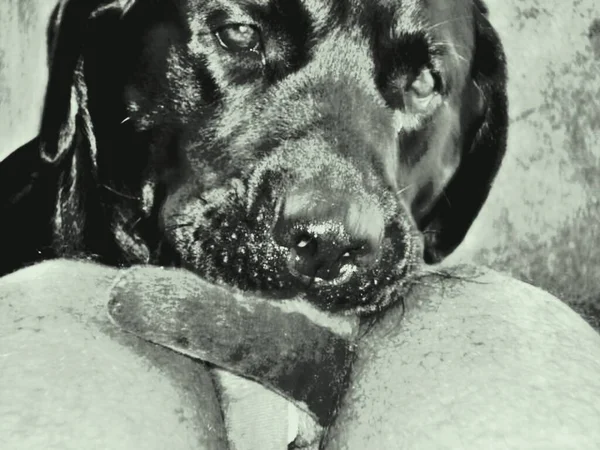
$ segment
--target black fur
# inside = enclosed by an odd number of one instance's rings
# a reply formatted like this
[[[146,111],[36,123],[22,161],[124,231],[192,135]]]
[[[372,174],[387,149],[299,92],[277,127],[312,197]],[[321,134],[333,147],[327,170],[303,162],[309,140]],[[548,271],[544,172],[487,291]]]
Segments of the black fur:
[[[58,5],[49,28],[50,75],[39,136],[0,163],[0,275],[43,259],[61,256],[91,257],[109,265],[145,263],[185,266],[205,277],[280,298],[301,293],[328,309],[350,308],[364,312],[378,310],[402,293],[395,289],[412,276],[422,256],[429,263],[440,261],[460,244],[486,198],[505,151],[507,127],[506,76],[503,49],[480,0],[453,0],[444,9],[420,0],[406,2],[301,0],[261,2],[205,1],[65,0]],[[374,260],[359,255],[356,275],[344,284],[303,283],[290,273],[288,258],[289,230],[280,232],[280,205],[309,193],[316,199],[295,217],[294,226],[310,227],[313,221],[339,220],[358,230],[370,226],[369,220],[382,220],[380,241],[367,234],[371,241]],[[216,35],[222,27],[238,23],[249,24],[262,31],[260,52],[233,54],[218,44]],[[440,106],[422,112],[410,110],[409,87],[423,72],[433,75]],[[338,199],[328,206],[318,199]],[[351,207],[367,213],[350,215]]]
[[[508,121],[508,102],[506,92],[507,73],[504,53],[498,36],[487,19],[487,9],[481,1],[476,1],[474,30],[476,45],[472,61],[471,76],[480,89],[484,102],[484,113],[472,128],[464,130],[466,136],[461,163],[452,180],[444,191],[444,195],[421,222],[420,227],[425,230],[425,261],[429,263],[438,262],[455,250],[462,241],[488,196],[493,181],[500,167],[506,148]]]

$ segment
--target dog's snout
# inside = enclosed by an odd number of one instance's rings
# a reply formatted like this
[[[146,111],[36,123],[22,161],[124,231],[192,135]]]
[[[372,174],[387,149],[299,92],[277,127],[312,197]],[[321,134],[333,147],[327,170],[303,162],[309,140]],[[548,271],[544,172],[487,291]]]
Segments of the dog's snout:
[[[294,274],[312,279],[317,278],[330,281],[340,277],[342,270],[348,266],[357,264],[362,259],[367,258],[373,254],[374,250],[366,239],[354,238],[345,236],[340,223],[316,223],[301,225],[291,225],[291,229],[288,233],[289,238],[286,246],[290,249],[290,266]]]
[[[383,215],[376,206],[360,198],[352,198],[345,193],[328,193],[311,190],[293,192],[286,197],[274,231],[275,242],[289,249],[289,265],[291,273],[300,278],[313,280],[317,278],[328,281],[342,281],[350,277],[355,270],[371,265],[377,258],[384,230]]]

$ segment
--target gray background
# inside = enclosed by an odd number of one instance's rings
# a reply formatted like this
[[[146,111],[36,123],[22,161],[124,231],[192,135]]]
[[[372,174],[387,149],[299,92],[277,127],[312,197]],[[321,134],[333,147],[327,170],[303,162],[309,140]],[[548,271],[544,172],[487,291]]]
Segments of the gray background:
[[[510,82],[509,87],[511,125],[508,154],[488,201],[464,243],[451,258],[450,262],[466,261],[483,263],[544,288],[564,299],[582,306],[600,305],[600,252],[596,249],[600,235],[600,2],[596,0],[569,2],[558,0],[490,0],[491,19],[503,39],[509,63]],[[1,0],[0,5],[0,159],[36,134],[46,77],[44,36],[47,19],[54,4],[53,0]]]

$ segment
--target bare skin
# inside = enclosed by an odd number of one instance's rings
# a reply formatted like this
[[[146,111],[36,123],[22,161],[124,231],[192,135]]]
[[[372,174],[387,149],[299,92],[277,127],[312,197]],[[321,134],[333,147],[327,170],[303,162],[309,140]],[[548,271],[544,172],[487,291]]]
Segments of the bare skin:
[[[53,448],[68,449],[96,448],[125,449],[211,449],[226,448],[220,410],[210,376],[204,367],[171,351],[152,345],[120,332],[110,324],[105,307],[108,291],[118,273],[117,269],[67,261],[51,261],[15,273],[0,279],[0,399],[0,448],[21,449]]]
[[[401,325],[399,311],[389,313],[362,342],[358,362],[354,368],[353,388],[331,433],[327,449],[395,448],[400,449],[594,449],[600,447],[600,336],[574,312],[553,296],[537,288],[491,271],[459,268],[452,272],[471,280],[464,282],[431,278],[421,288],[414,290],[409,301],[409,310]]]
[[[454,271],[471,280],[428,278],[411,295],[402,325],[400,309],[392,310],[362,340],[351,386],[337,420],[326,438],[325,449],[404,448],[498,448],[591,449],[600,446],[600,336],[556,298],[535,288],[493,272],[461,268]],[[0,280],[0,447],[13,449],[70,448],[227,449],[223,424],[212,380],[203,366],[170,351],[143,342],[111,327],[106,314],[106,295],[119,270],[85,263],[50,261],[18,272]]]

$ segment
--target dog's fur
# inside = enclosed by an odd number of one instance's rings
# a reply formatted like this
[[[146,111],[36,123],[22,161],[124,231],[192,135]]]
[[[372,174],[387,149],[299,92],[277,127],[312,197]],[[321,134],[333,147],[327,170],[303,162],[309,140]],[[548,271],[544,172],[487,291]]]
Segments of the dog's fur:
[[[39,260],[60,256],[91,256],[100,262],[115,265],[146,263],[184,266],[208,278],[280,298],[301,292],[325,308],[368,312],[384,307],[420,261],[436,263],[458,247],[485,200],[505,151],[507,127],[506,72],[502,48],[481,0],[173,0],[64,0],[56,8],[48,31],[50,74],[39,136],[0,163],[0,275]],[[355,273],[344,283],[307,281],[293,274],[289,265],[290,229],[279,230],[282,214],[305,227],[326,223],[343,226],[327,232],[350,248],[356,238],[369,255],[356,254]],[[245,23],[260,31],[259,46],[249,51],[232,51],[221,44],[224,25]],[[435,82],[430,105],[422,108],[413,94],[423,73]]]

